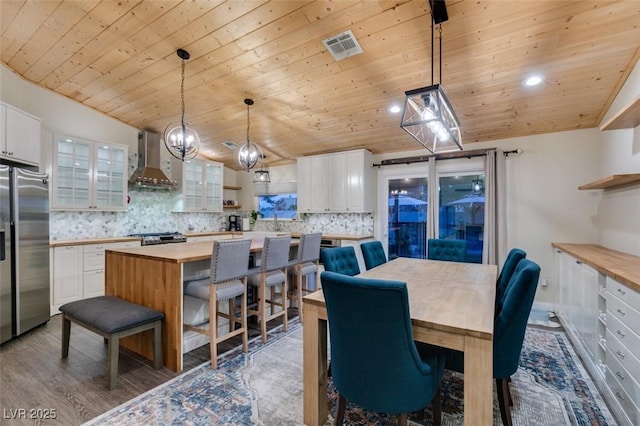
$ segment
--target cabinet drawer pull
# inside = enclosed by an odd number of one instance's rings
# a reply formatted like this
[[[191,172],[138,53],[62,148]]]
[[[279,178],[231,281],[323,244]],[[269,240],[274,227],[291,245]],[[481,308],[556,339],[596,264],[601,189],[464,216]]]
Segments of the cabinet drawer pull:
[[[617,290],[620,294],[624,296],[626,293],[626,291],[625,291],[620,288],[617,289]]]
[[[616,350],[616,354],[622,359],[626,358],[625,357],[625,355],[618,350],[617,352]]]
[[[616,397],[617,397],[621,400],[624,401],[625,399],[623,395],[619,392],[619,391],[615,393]]]
[[[620,330],[616,330],[618,331],[616,332],[621,338],[625,338],[625,334]]]
[[[624,381],[625,378],[623,374],[618,371],[615,373],[618,378],[622,381]]]
[[[627,314],[624,311],[619,308],[618,307],[617,311],[621,316],[625,316]]]

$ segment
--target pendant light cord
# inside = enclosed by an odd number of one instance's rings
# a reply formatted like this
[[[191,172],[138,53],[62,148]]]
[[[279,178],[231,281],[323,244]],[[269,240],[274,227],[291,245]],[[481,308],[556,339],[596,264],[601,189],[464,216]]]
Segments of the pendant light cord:
[[[435,24],[433,16],[433,13],[431,13],[432,22],[431,23],[431,85],[435,84],[434,83],[434,28]]]
[[[186,154],[186,137],[185,133],[186,133],[184,118],[185,114],[184,87],[185,73],[185,59],[182,59],[181,70],[182,71],[181,76],[181,119],[182,143],[181,156],[183,162]]]
[[[432,20],[431,25],[431,85],[434,85],[434,41],[435,35],[434,33],[435,21],[433,16],[433,12],[431,12],[431,16]],[[439,27],[439,83],[442,84],[442,25],[440,22]]]
[[[442,86],[442,25],[440,22],[439,27],[439,82]]]

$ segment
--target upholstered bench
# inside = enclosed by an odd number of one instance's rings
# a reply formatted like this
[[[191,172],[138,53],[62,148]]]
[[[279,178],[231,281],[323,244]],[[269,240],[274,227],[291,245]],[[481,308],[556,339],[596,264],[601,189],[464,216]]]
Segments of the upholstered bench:
[[[151,329],[154,330],[153,344],[154,360],[154,369],[160,369],[162,365],[162,321],[164,317],[163,313],[150,308],[133,303],[111,296],[101,296],[72,302],[64,305],[59,308],[63,315],[62,340],[62,358],[68,358],[71,321],[102,336],[108,342],[108,388],[113,389],[117,383],[119,348],[119,339]]]

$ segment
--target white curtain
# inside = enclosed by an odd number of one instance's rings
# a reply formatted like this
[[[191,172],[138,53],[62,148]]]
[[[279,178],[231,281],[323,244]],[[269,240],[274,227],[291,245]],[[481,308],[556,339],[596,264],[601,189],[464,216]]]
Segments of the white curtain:
[[[487,152],[485,163],[485,204],[483,259],[483,264],[497,264],[501,266],[506,248],[506,216],[505,159],[503,152],[499,150]]]
[[[439,238],[438,232],[439,222],[438,224],[439,212],[437,207],[438,201],[438,185],[436,169],[436,164],[435,155],[429,158],[428,194],[427,217],[428,217],[427,224],[427,239]]]

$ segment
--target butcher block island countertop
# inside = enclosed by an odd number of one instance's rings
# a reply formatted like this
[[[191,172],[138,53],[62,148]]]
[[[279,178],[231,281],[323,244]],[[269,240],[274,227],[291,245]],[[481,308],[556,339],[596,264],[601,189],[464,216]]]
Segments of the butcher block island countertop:
[[[593,244],[561,243],[552,243],[552,246],[561,250],[588,264],[600,272],[633,289],[640,292],[640,257],[626,253],[606,248],[602,246]]]
[[[165,262],[174,263],[182,263],[206,260],[211,259],[213,242],[211,241],[201,241],[197,242],[191,242],[153,245],[113,250],[106,250],[109,252],[125,254],[130,257],[143,258]],[[262,238],[253,238],[250,251],[254,253],[261,251],[264,241]],[[297,245],[297,240],[292,240],[292,246]]]

